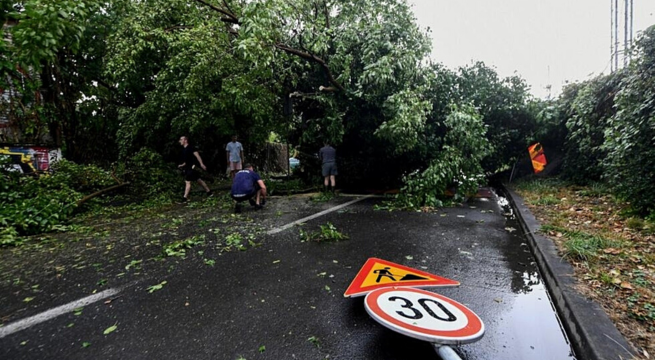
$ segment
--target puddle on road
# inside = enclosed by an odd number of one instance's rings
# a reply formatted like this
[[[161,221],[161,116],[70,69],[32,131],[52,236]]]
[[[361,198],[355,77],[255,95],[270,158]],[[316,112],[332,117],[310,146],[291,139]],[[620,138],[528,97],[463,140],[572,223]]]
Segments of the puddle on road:
[[[551,300],[527,241],[519,230],[511,234],[512,240],[504,250],[510,268],[513,272],[511,290],[515,294],[511,305],[502,316],[502,320],[509,323],[510,333],[523,334],[533,334],[529,337],[519,337],[507,339],[515,351],[520,352],[516,355],[516,359],[576,359],[567,336],[554,306]],[[521,229],[513,211],[507,199],[494,190],[494,196],[506,219],[505,228]],[[520,343],[527,341],[530,343]]]

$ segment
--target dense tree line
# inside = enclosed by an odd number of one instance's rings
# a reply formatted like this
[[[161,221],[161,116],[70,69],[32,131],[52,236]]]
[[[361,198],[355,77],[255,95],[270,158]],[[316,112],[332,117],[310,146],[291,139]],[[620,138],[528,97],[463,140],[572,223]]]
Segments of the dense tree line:
[[[325,0],[194,0],[98,1],[26,0],[2,4],[3,34],[12,41],[0,42],[0,88],[12,90],[11,103],[2,98],[1,108],[26,142],[35,142],[48,132],[54,144],[63,148],[66,158],[78,163],[100,165],[123,181],[142,182],[139,197],[163,193],[148,191],[146,167],[162,182],[171,181],[178,150],[176,141],[182,133],[191,137],[215,172],[223,170],[224,146],[231,134],[238,133],[249,150],[263,145],[272,135],[295,146],[308,175],[319,173],[314,154],[325,140],[338,146],[341,162],[342,184],[353,188],[402,187],[399,204],[408,207],[439,205],[448,187],[463,195],[474,190],[487,176],[510,168],[526,154],[526,147],[536,140],[564,154],[563,175],[578,183],[605,181],[643,213],[653,212],[653,162],[655,30],[648,29],[637,43],[630,66],[622,71],[567,86],[557,100],[541,101],[530,97],[528,85],[518,76],[500,78],[494,69],[479,62],[451,70],[429,60],[431,50],[429,32],[420,29],[406,0],[355,0],[338,2]],[[3,194],[5,204],[15,200],[8,184]],[[170,185],[154,184],[153,189],[172,189]]]
[[[39,89],[44,101],[26,104],[40,122],[31,121],[32,126],[47,126],[56,143],[64,148],[67,159],[79,162],[105,164],[127,160],[143,148],[150,148],[171,161],[176,158],[176,138],[188,133],[215,168],[222,168],[223,147],[230,134],[238,133],[249,148],[262,144],[272,131],[299,148],[301,156],[311,165],[312,155],[324,140],[338,145],[351,183],[398,184],[404,175],[443,165],[450,170],[430,170],[441,178],[431,185],[449,186],[459,178],[472,179],[507,165],[525,146],[527,134],[534,131],[527,86],[519,77],[500,79],[494,70],[479,62],[454,71],[429,63],[430,35],[417,26],[413,13],[405,0],[356,0],[341,2],[316,0],[208,1],[203,0],[83,1],[24,0],[3,11],[3,20],[11,19],[16,25],[5,29],[13,38],[2,61],[2,80]],[[25,81],[16,71],[18,65],[36,75]],[[285,116],[282,109],[289,98],[293,101],[293,115]]]
[[[261,147],[272,135],[296,147],[307,175],[320,173],[314,155],[325,140],[339,148],[341,184],[353,188],[401,187],[400,206],[409,207],[439,205],[447,188],[463,195],[475,190],[486,176],[511,167],[534,140],[552,138],[555,144],[569,131],[563,124],[571,110],[561,102],[547,104],[533,99],[525,82],[518,76],[502,78],[482,61],[451,70],[429,60],[431,50],[429,32],[418,27],[411,8],[405,0],[143,0],[24,0],[2,5],[3,34],[12,41],[0,42],[0,87],[14,90],[11,104],[3,100],[0,110],[10,115],[27,143],[46,133],[50,134],[54,144],[62,148],[66,158],[79,164],[99,165],[120,181],[143,184],[130,187],[141,198],[165,194],[175,187],[162,182],[173,181],[179,151],[177,140],[182,134],[189,135],[215,173],[224,170],[224,144],[237,132],[248,150]],[[0,201],[7,204],[16,201],[21,179],[17,185],[6,185]],[[14,215],[0,214],[0,222],[10,224]],[[590,98],[604,89],[588,90]]]

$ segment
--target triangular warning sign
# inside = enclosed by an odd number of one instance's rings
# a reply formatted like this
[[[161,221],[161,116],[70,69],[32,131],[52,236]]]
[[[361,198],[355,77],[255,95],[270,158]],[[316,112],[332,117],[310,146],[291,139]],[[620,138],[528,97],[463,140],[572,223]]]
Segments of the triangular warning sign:
[[[459,282],[428,273],[426,272],[377,258],[369,258],[352,282],[344,294],[345,297],[353,297],[362,296],[376,289],[393,286],[396,287],[414,287],[419,288],[428,287],[451,286],[460,286]]]

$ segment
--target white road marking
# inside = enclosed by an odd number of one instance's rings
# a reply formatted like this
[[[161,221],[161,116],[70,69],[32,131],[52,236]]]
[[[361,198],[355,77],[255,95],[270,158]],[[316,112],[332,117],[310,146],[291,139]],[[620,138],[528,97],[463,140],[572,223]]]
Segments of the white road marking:
[[[121,289],[109,289],[98,293],[97,293],[70,303],[62,305],[57,307],[35,315],[9,324],[0,328],[0,338],[4,338],[4,337],[57,317],[61,315],[72,311],[77,308],[82,307],[115,295],[119,293]]]
[[[303,223],[308,221],[319,217],[346,207],[355,203],[369,198],[374,197],[374,195],[368,195],[348,202],[331,208],[315,214],[298,220],[280,227],[272,229],[267,232],[268,235],[276,234],[292,227],[298,224]]]

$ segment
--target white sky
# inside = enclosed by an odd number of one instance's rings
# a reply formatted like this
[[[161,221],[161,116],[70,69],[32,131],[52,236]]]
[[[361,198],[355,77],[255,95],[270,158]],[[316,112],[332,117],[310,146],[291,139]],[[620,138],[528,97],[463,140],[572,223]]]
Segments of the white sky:
[[[535,96],[545,98],[548,94],[545,86],[552,83],[552,96],[558,96],[565,81],[578,81],[603,73],[610,73],[610,0],[408,0],[422,28],[430,27],[433,41],[432,59],[453,69],[479,60],[490,66],[494,66],[501,77],[510,76],[515,72],[526,80]],[[655,0],[634,0],[634,36],[636,40],[638,32],[655,23]],[[623,40],[623,0],[619,0],[619,39]],[[620,57],[620,67],[624,59]]]

